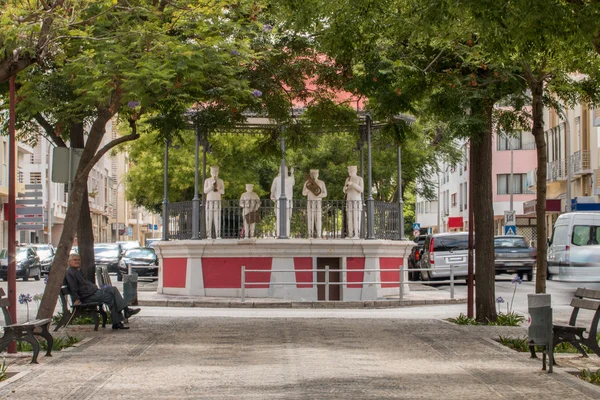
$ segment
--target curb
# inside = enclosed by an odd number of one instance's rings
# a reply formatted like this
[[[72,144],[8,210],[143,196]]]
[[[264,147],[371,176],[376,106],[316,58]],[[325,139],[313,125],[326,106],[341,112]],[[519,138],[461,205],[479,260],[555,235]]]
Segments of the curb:
[[[391,308],[431,305],[465,304],[467,301],[466,297],[456,299],[391,300],[357,301],[314,301],[300,302],[296,301],[266,302],[256,302],[248,301],[243,303],[239,301],[213,301],[191,300],[138,300],[138,306],[161,307],[185,307],[208,308],[286,308],[309,309],[349,309],[372,308]]]

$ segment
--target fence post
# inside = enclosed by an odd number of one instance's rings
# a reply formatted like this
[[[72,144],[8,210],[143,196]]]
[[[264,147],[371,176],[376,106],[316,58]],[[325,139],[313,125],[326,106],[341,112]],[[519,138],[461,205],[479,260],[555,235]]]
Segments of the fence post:
[[[399,300],[402,300],[403,298],[404,289],[403,288],[404,284],[403,279],[403,264],[400,264],[399,267]]]
[[[450,269],[451,285],[451,299],[454,299],[454,266],[452,265],[450,265]]]
[[[241,291],[242,289],[241,298],[241,302],[245,302],[245,266],[242,266],[241,275]]]
[[[329,301],[329,267],[327,264],[325,267],[325,301]]]

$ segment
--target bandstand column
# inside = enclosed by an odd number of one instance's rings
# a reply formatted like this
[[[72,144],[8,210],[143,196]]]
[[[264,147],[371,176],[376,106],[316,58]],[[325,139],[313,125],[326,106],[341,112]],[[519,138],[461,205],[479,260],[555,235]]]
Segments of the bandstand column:
[[[401,147],[399,144],[397,151],[398,178],[398,194],[399,222],[398,220],[399,226],[399,240],[403,240],[404,220],[403,209],[404,205],[403,201],[402,180],[402,175],[401,152]]]
[[[371,135],[372,121],[370,115],[367,115],[366,118],[367,140],[367,153],[368,175],[368,195],[366,203],[367,203],[367,239],[375,239],[374,230],[374,201],[372,193],[372,168]]]
[[[191,239],[195,240],[199,239],[200,205],[200,199],[198,195],[199,183],[199,150],[200,140],[198,124],[196,121],[195,126],[195,157],[194,192],[194,196],[192,202],[192,235]]]
[[[285,180],[286,176],[285,169],[285,140],[283,136],[283,133],[285,129],[283,126],[281,129],[280,147],[282,153],[280,170],[281,180],[281,186],[279,202],[279,239],[288,239],[288,232],[286,232],[287,224],[287,204],[286,191]]]
[[[202,194],[200,206],[201,215],[200,218],[200,238],[202,239],[206,238],[206,229],[205,212],[206,196],[203,189]],[[202,137],[203,158],[202,161],[202,182],[205,182],[206,178],[207,151],[208,143],[208,135],[206,131],[205,131]]]
[[[162,210],[163,214],[162,233],[162,240],[167,242],[168,238],[168,229],[169,225],[168,220],[168,149],[170,145],[170,139],[166,139],[164,157],[164,178]]]

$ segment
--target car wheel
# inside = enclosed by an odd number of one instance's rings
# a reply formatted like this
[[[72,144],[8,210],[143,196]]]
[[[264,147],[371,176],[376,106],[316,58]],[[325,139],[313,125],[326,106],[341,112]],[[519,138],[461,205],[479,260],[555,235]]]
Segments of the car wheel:
[[[519,277],[519,279],[523,280],[524,274],[523,272],[519,272],[518,274],[517,272],[517,276]]]
[[[531,282],[533,279],[533,272],[529,272],[526,274],[527,280],[527,281]]]
[[[117,272],[117,281],[121,282],[123,279],[123,277],[121,273],[119,272]]]
[[[35,281],[39,281],[41,277],[41,269],[38,269],[38,272],[36,276],[34,277]]]
[[[29,277],[29,271],[27,271],[23,277],[22,280],[24,281],[28,281]]]

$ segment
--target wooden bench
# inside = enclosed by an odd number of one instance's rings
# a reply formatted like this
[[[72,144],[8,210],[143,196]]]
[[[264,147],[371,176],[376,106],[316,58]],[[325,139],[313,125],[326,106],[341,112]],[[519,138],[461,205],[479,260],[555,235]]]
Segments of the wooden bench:
[[[107,314],[104,309],[102,303],[97,302],[91,303],[82,303],[74,306],[71,296],[71,293],[67,285],[61,287],[59,299],[62,309],[62,317],[55,327],[54,331],[57,331],[59,328],[68,326],[74,319],[80,316],[89,317],[95,322],[94,330],[97,331],[99,326],[99,315],[102,316],[102,327],[105,328],[107,320]]]
[[[585,345],[600,357],[600,346],[598,345],[597,336],[598,325],[600,318],[600,290],[594,290],[583,288],[578,288],[570,304],[573,309],[568,325],[558,324],[553,324],[553,349],[559,344],[565,342],[571,343],[584,357],[589,357],[581,345]],[[595,311],[589,328],[577,326],[577,320],[580,309]]]
[[[46,356],[51,357],[51,353],[54,341],[52,336],[49,331],[49,327],[52,319],[41,319],[18,324],[13,323],[8,310],[10,303],[9,299],[5,297],[5,291],[0,287],[0,304],[4,317],[5,324],[3,328],[5,333],[0,339],[0,353],[14,341],[24,341],[30,343],[33,349],[32,363],[38,364],[37,359],[40,349],[40,344],[35,336],[41,336],[46,340],[47,344]]]

